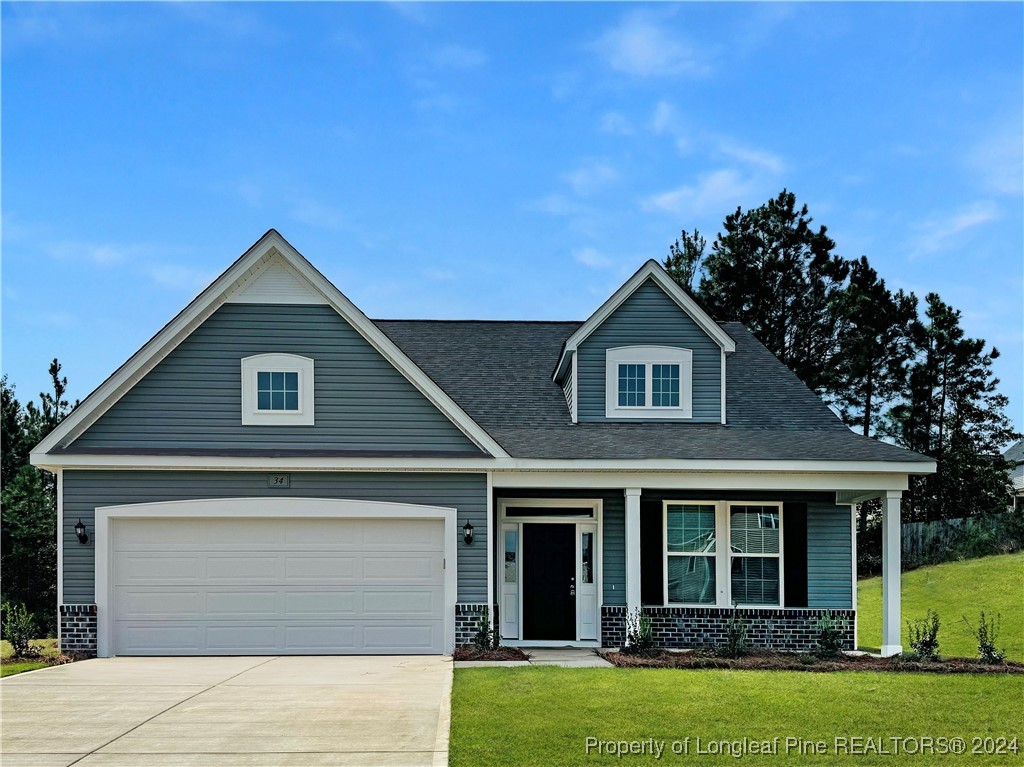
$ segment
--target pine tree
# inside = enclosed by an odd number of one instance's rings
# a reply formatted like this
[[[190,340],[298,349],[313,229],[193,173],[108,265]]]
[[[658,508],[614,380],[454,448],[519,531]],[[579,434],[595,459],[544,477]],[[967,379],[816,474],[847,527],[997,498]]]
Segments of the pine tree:
[[[666,270],[677,284],[692,292],[694,281],[704,258],[706,246],[706,240],[696,228],[691,234],[683,230],[679,238],[669,247],[669,254],[663,263]]]

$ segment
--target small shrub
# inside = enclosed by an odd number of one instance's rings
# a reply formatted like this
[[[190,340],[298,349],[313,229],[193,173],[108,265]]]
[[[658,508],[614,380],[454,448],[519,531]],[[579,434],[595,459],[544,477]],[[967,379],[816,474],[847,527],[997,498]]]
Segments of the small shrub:
[[[817,664],[821,656],[810,653],[802,653],[797,656],[797,660],[803,665],[807,666]]]
[[[627,615],[625,645],[620,649],[624,653],[634,655],[646,655],[652,653],[655,649],[655,644],[653,639],[652,624],[650,617],[645,614],[641,608],[637,608],[631,614]]]
[[[477,650],[484,651],[493,651],[499,649],[501,645],[500,631],[498,627],[492,626],[489,615],[489,610],[485,607],[482,613],[479,621],[477,630],[473,637],[472,644]]]
[[[834,658],[842,656],[843,646],[843,638],[839,622],[832,617],[830,612],[826,611],[824,615],[819,618],[815,625],[817,633],[817,641],[814,655],[820,658]]]
[[[1005,662],[1005,652],[998,649],[996,645],[1001,628],[1001,614],[997,614],[994,618],[986,619],[985,611],[981,611],[979,621],[976,626],[971,624],[967,617],[963,615],[963,621],[976,640],[981,661],[987,664],[1001,664]]]
[[[740,658],[750,653],[747,624],[740,616],[735,604],[726,625],[726,637],[724,642],[717,647],[717,654],[723,657],[732,658]]]
[[[36,653],[30,643],[36,632],[36,622],[33,614],[28,612],[24,604],[8,602],[4,604],[2,623],[0,625],[3,636],[13,647],[13,653],[15,657],[28,657]]]
[[[909,644],[921,660],[934,661],[938,659],[939,644],[938,635],[941,623],[938,614],[933,610],[929,610],[924,618],[919,618],[912,621],[907,621]]]

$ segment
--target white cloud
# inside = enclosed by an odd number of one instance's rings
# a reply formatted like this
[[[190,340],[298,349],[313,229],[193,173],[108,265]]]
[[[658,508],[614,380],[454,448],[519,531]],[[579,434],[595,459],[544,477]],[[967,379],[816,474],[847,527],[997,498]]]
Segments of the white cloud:
[[[433,54],[432,59],[435,65],[439,67],[458,69],[472,69],[484,66],[488,60],[487,55],[482,51],[460,45],[455,44],[442,47]]]
[[[922,222],[915,227],[918,233],[911,241],[909,248],[911,258],[918,258],[938,253],[958,245],[961,241],[964,233],[993,221],[999,217],[998,207],[990,200],[983,200],[964,207],[950,215],[936,215]]]
[[[589,196],[601,190],[614,183],[619,177],[619,173],[610,165],[601,161],[584,165],[564,175],[563,179],[569,184],[577,195],[584,196]]]
[[[667,213],[680,218],[719,214],[741,205],[758,190],[759,184],[754,178],[744,176],[734,169],[724,168],[703,175],[693,184],[685,185],[647,197],[641,203],[641,208],[647,212],[656,212]]]
[[[638,77],[677,76],[700,77],[710,72],[710,67],[701,52],[693,45],[683,39],[681,33],[667,28],[665,15],[635,14],[626,16],[619,25],[608,30],[591,45],[591,49],[600,54],[613,69]]]
[[[607,269],[612,267],[614,263],[611,258],[592,247],[585,247],[574,252],[573,256],[576,261],[583,265],[593,269]]]
[[[780,156],[769,151],[740,145],[728,139],[724,139],[720,142],[719,149],[724,155],[748,165],[756,167],[775,174],[781,173],[785,168],[785,164]]]
[[[602,115],[600,126],[601,131],[607,133],[627,136],[633,134],[634,130],[633,126],[630,120],[619,112],[609,112]]]

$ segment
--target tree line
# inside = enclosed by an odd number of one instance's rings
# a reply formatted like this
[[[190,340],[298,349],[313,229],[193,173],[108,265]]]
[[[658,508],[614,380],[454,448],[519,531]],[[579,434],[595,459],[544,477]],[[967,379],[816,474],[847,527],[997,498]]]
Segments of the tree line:
[[[991,364],[1000,354],[983,340],[968,337],[961,325],[961,313],[930,291],[922,302],[914,293],[890,289],[865,256],[850,260],[838,255],[825,226],[815,226],[806,205],[798,205],[794,194],[785,189],[761,206],[728,214],[709,249],[700,231],[684,232],[670,247],[664,265],[676,282],[692,293],[717,319],[740,321],[806,384],[832,406],[847,425],[864,436],[881,438],[936,459],[937,473],[913,478],[903,503],[904,521],[925,521],[1006,511],[1009,495],[1008,463],[1002,458],[1001,448],[1019,436],[1006,414],[1008,398],[1000,392]],[[866,528],[874,507],[862,504],[860,527]]]

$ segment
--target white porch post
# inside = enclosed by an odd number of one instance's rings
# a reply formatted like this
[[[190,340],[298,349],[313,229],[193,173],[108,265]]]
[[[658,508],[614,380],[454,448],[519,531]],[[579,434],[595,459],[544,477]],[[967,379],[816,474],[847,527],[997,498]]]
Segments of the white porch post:
[[[881,654],[886,657],[902,653],[901,637],[901,491],[887,491],[882,498],[882,598],[883,602],[882,641]]]
[[[640,559],[640,504],[641,488],[625,488],[625,553],[626,575],[626,602],[627,610],[630,614],[641,606]]]

